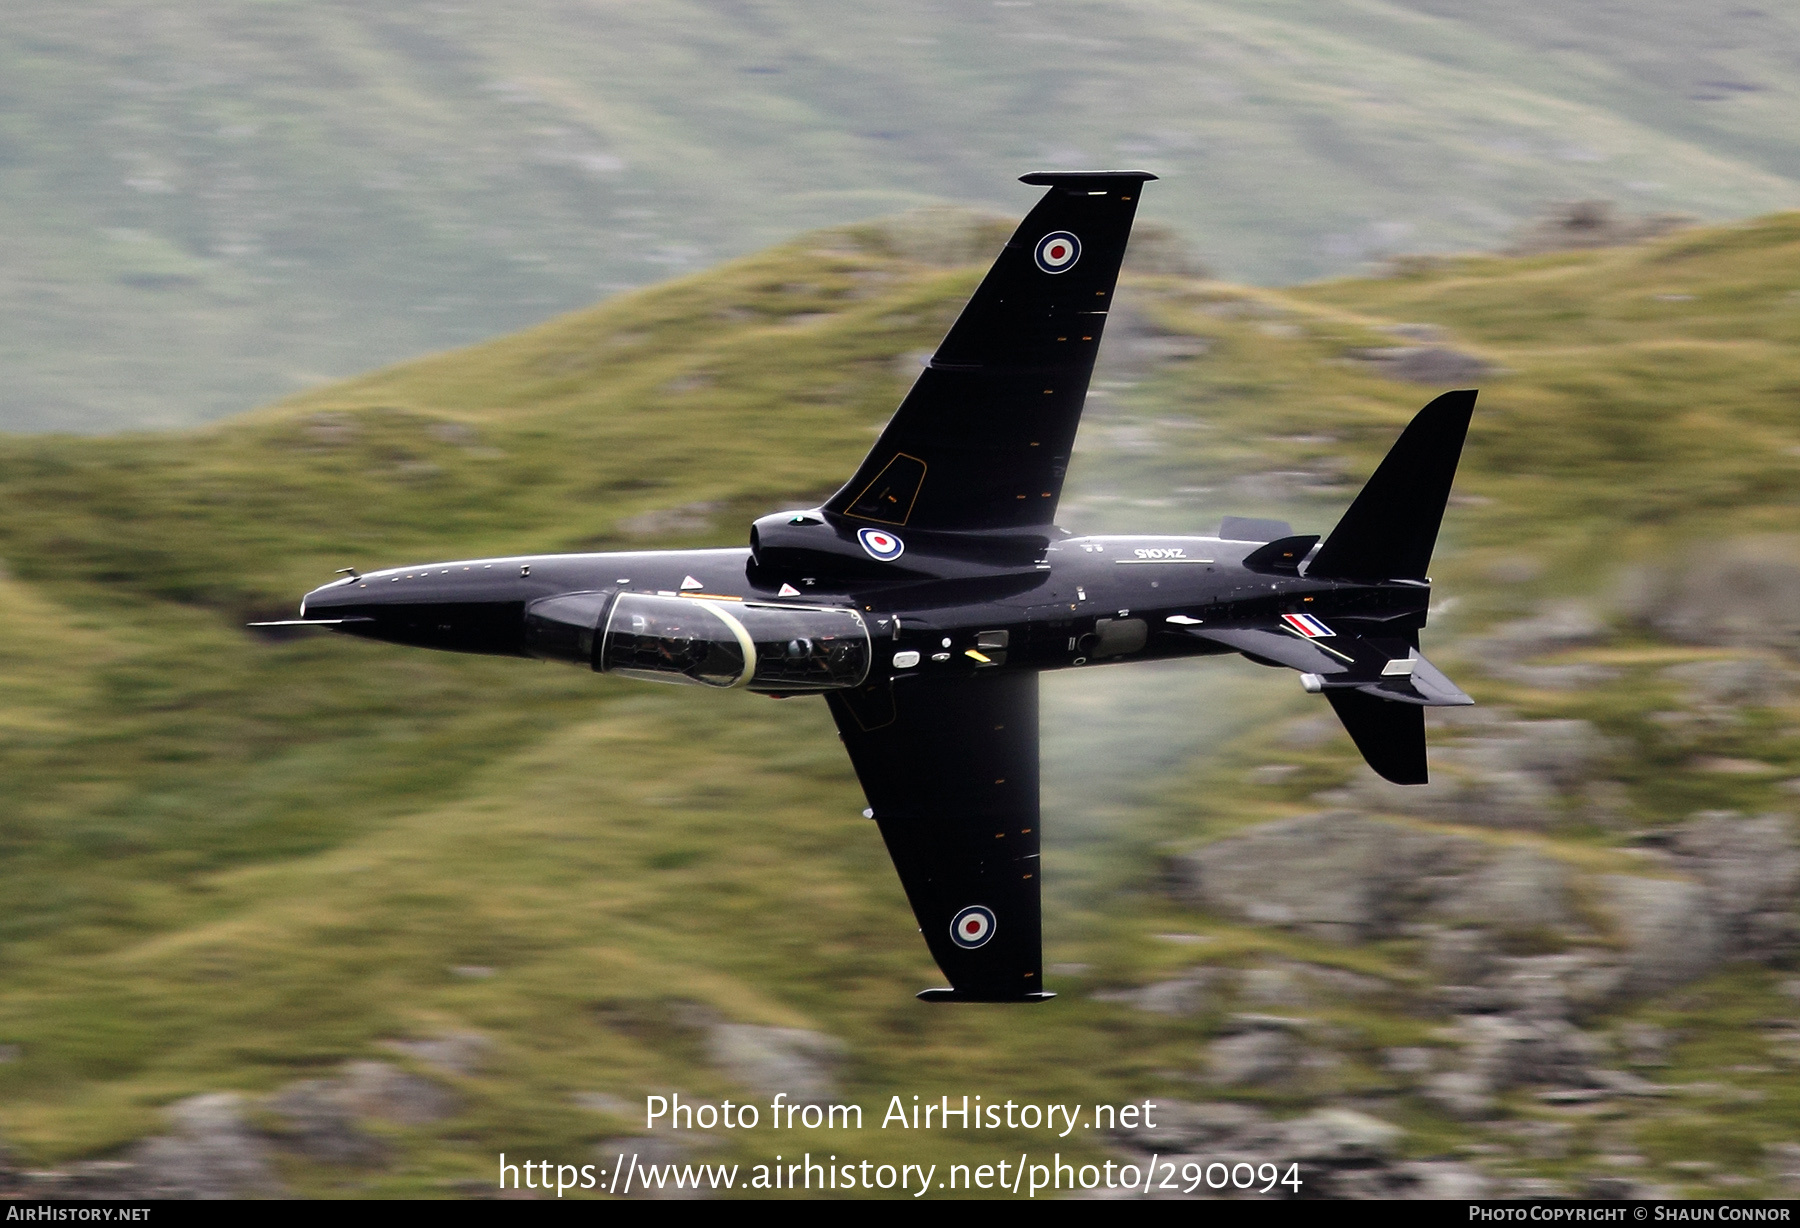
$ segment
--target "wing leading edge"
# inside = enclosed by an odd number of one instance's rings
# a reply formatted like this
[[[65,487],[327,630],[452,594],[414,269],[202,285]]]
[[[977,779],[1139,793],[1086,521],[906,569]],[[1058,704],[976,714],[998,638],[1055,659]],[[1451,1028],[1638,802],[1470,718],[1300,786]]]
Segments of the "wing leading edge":
[[[891,684],[891,693],[862,702],[832,692],[830,707],[930,951],[954,988],[924,991],[919,997],[938,1001],[1033,1001],[1048,997],[1042,986],[1039,831],[1038,685],[1035,673],[1001,674],[940,681],[910,678]]]

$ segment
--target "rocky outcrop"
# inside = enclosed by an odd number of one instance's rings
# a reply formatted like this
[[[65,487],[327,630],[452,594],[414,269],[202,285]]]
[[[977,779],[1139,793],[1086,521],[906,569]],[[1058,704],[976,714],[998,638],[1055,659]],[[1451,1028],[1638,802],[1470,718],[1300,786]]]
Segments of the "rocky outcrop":
[[[1348,357],[1370,367],[1376,374],[1392,380],[1437,385],[1462,384],[1491,373],[1493,366],[1480,357],[1445,346],[1427,346],[1366,347],[1349,350]]]
[[[1473,840],[1418,832],[1344,811],[1267,823],[1174,859],[1170,870],[1176,895],[1185,901],[1242,920],[1285,927],[1339,941],[1357,941],[1393,933],[1398,925],[1434,898],[1439,880],[1473,866],[1480,850]]]
[[[1527,848],[1502,850],[1493,860],[1449,884],[1431,909],[1436,916],[1512,931],[1567,926],[1572,916],[1569,871],[1564,863]]]
[[[209,1093],[181,1100],[166,1109],[171,1133],[141,1140],[118,1159],[78,1162],[63,1169],[16,1174],[21,1196],[64,1199],[133,1199],[222,1200],[277,1197],[282,1189],[269,1164],[268,1143],[246,1122],[246,1099],[235,1093]]]
[[[1775,649],[1791,656],[1800,651],[1800,539],[1785,537],[1756,537],[1705,546],[1680,569],[1646,569],[1631,573],[1621,595],[1621,605],[1635,620],[1679,642],[1707,645]]]
[[[714,1065],[731,1078],[768,1096],[785,1092],[791,1103],[824,1103],[837,1099],[836,1076],[848,1049],[838,1038],[803,1029],[720,1023],[708,1029],[707,1048]]]
[[[1492,1186],[1486,1177],[1470,1165],[1446,1161],[1407,1161],[1397,1158],[1402,1131],[1393,1124],[1354,1109],[1333,1107],[1282,1120],[1247,1104],[1164,1102],[1158,1102],[1154,1128],[1120,1129],[1111,1136],[1130,1164],[1145,1165],[1153,1155],[1174,1163],[1177,1173],[1190,1162],[1204,1170],[1223,1163],[1227,1185],[1212,1189],[1203,1181],[1191,1192],[1153,1191],[1154,1198],[1474,1198],[1486,1196]],[[1288,1175],[1291,1166],[1298,1165],[1299,1189],[1277,1183],[1265,1192],[1259,1183],[1246,1190],[1229,1185],[1229,1170],[1243,1162],[1255,1168],[1274,1164],[1278,1175]]]
[[[1514,255],[1533,255],[1557,251],[1576,250],[1623,245],[1642,241],[1694,223],[1694,217],[1677,213],[1661,213],[1639,216],[1621,213],[1611,201],[1596,199],[1556,203],[1521,228],[1506,253]]]
[[[1211,1001],[1210,987],[1217,972],[1212,968],[1195,968],[1176,977],[1135,988],[1098,991],[1091,996],[1098,1001],[1122,1003],[1150,1013],[1178,1017],[1199,1014]]]
[[[1426,1079],[1421,1090],[1426,1099],[1453,1116],[1469,1119],[1487,1118],[1495,1112],[1498,1093],[1519,1085],[1584,1088],[1602,1085],[1593,1072],[1594,1063],[1604,1051],[1604,1045],[1564,1019],[1518,1015],[1474,1015],[1462,1018],[1452,1034],[1458,1045],[1454,1063]]]
[[[1793,819],[1778,813],[1746,818],[1731,811],[1704,812],[1674,829],[1667,844],[1678,865],[1696,877],[1705,889],[1707,906],[1722,928],[1721,942],[1728,957],[1769,961],[1790,955],[1797,947],[1796,893],[1800,890],[1800,848],[1796,844]]]
[[[266,1100],[267,1134],[276,1145],[325,1164],[372,1165],[384,1159],[387,1151],[379,1140],[364,1129],[362,1123],[373,1120],[403,1125],[426,1125],[454,1115],[459,1105],[455,1094],[442,1085],[384,1062],[360,1061],[347,1063],[336,1078],[305,1080],[289,1085]]]
[[[1405,934],[1422,940],[1422,959],[1438,983],[1431,992],[1440,1008],[1455,1014],[1507,1014],[1529,1019],[1581,1019],[1628,997],[1654,994],[1709,974],[1729,959],[1780,961],[1800,949],[1800,919],[1794,911],[1800,888],[1800,848],[1789,816],[1706,812],[1645,837],[1664,873],[1658,877],[1614,873],[1582,880],[1591,915],[1577,908],[1578,877],[1567,863],[1531,847],[1503,847],[1343,811],[1265,823],[1170,860],[1171,892],[1185,902],[1231,917],[1349,943]],[[1309,995],[1292,971],[1253,970],[1242,974],[1242,992],[1269,1005],[1304,1005]],[[1508,752],[1552,781],[1574,778],[1579,755],[1556,750],[1545,736],[1542,749]],[[1237,1040],[1220,1052],[1226,1068],[1252,1070],[1256,1053],[1278,1049],[1275,1041]],[[1570,741],[1580,742],[1583,722],[1535,722],[1559,726]],[[1539,946],[1541,954],[1504,955],[1508,946]]]
[[[1590,723],[1584,720],[1500,721],[1476,727],[1469,736],[1432,748],[1432,782],[1422,786],[1395,786],[1365,769],[1354,781],[1348,797],[1361,808],[1443,821],[1509,829],[1543,830],[1563,819],[1587,782],[1602,768],[1613,747]]]

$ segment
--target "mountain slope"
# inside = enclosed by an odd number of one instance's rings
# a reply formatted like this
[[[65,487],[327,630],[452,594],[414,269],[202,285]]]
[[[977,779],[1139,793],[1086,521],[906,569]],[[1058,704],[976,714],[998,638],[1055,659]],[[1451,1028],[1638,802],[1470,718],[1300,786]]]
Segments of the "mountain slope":
[[[1394,251],[1491,247],[1546,201],[1603,195],[1635,211],[1682,210],[1721,219],[1792,205],[1799,170],[1788,134],[1800,32],[1792,15],[1725,4],[1509,5],[1505,15],[1423,4],[1134,0],[954,5],[585,1],[481,7],[116,0],[75,10],[31,0],[0,13],[0,222],[13,240],[0,267],[0,423],[15,429],[100,430],[201,421],[382,363],[458,345],[802,232],[940,199],[1024,206],[1011,177],[1037,167],[1145,164],[1162,175],[1145,217],[1172,225],[1228,277],[1269,283],[1318,277]]]
[[[1396,798],[1365,781],[1351,747],[1288,676],[1238,663],[1059,675],[1045,688],[1051,1004],[1027,1012],[929,1009],[909,995],[936,980],[821,705],[619,683],[551,665],[417,653],[334,638],[268,640],[243,630],[340,566],[515,550],[732,543],[753,515],[828,491],[854,464],[980,271],[917,263],[892,227],[831,231],[473,348],[377,373],[205,429],[114,438],[0,439],[1,767],[10,799],[0,818],[0,1135],[33,1166],[84,1162],[171,1128],[164,1110],[210,1092],[243,1094],[238,1140],[270,1139],[269,1180],[304,1194],[484,1193],[498,1152],[586,1164],[630,1144],[645,1093],[766,1101],[767,1067],[732,1055],[730,1025],[808,1029],[830,1036],[801,1065],[869,1115],[863,1131],[719,1131],[686,1153],[755,1162],[800,1149],[901,1163],[990,1163],[1026,1150],[1100,1162],[1155,1139],[1017,1129],[980,1136],[878,1128],[891,1094],[1092,1103],[1218,1101],[1174,1146],[1237,1146],[1205,1130],[1346,1105],[1405,1130],[1376,1174],[1399,1190],[1451,1179],[1603,1193],[1611,1155],[1635,1155],[1634,1179],[1683,1190],[1770,1191],[1800,1104],[1781,972],[1782,881],[1765,902],[1773,949],[1715,946],[1687,962],[1637,935],[1618,901],[1684,891],[1697,927],[1742,921],[1693,910],[1692,811],[1784,811],[1800,761],[1790,619],[1758,639],[1682,586],[1721,593],[1727,610],[1771,608],[1719,564],[1747,549],[1786,590],[1800,444],[1791,409],[1800,320],[1800,217],[1785,215],[1614,251],[1414,263],[1406,276],[1270,292],[1172,276],[1134,276],[1110,332],[1065,509],[1070,527],[1206,530],[1222,512],[1278,514],[1324,529],[1431,386],[1394,381],[1397,348],[1491,366],[1436,573],[1441,602],[1425,645],[1481,700],[1483,725],[1439,728],[1438,791]],[[1188,868],[1324,806],[1356,812],[1336,829],[1447,839],[1490,915],[1421,913],[1362,933],[1251,919],[1193,884]],[[1637,977],[1578,1003],[1541,992],[1529,1020],[1491,969],[1547,969],[1520,960]],[[1484,1067],[1498,1028],[1527,1028],[1529,1060]],[[1524,925],[1495,921],[1545,881],[1556,908]],[[1492,968],[1465,985],[1442,949],[1465,938]],[[1317,1189],[1358,1190],[1327,1149],[1306,1163]],[[1589,606],[1560,632],[1518,628],[1572,598]],[[1725,832],[1792,842],[1792,827],[1724,818]],[[1615,581],[1635,569],[1644,598],[1614,605]],[[1720,689],[1712,671],[1746,662],[1752,679]],[[1317,1127],[1383,1132],[1340,1114]],[[1714,532],[1737,544],[1689,557]]]

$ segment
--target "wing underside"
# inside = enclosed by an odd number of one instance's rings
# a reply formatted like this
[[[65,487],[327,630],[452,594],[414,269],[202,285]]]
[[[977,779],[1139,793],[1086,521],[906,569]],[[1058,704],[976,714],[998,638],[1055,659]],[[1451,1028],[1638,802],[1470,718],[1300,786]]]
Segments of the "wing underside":
[[[1032,1001],[1042,997],[1040,906],[1037,676],[996,672],[992,675],[941,681],[907,678],[863,695],[828,695],[831,709],[928,947],[954,989],[928,992],[921,997],[975,1001]]]

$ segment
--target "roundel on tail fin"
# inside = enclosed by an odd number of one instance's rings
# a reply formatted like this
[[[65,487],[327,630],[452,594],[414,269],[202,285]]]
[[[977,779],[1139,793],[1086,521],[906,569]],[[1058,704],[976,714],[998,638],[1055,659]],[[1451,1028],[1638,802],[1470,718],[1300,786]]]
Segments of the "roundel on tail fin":
[[[1081,243],[1077,236],[1067,231],[1054,231],[1040,239],[1034,248],[1034,259],[1039,269],[1046,273],[1059,274],[1073,267],[1080,257]]]

